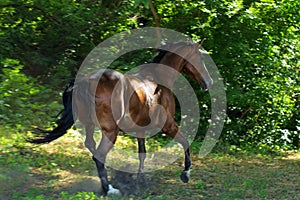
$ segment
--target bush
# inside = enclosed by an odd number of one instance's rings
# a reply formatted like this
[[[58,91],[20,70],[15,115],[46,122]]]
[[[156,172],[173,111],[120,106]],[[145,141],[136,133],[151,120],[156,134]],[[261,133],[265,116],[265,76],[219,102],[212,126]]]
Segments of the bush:
[[[0,123],[2,127],[8,127],[6,128],[14,127],[18,129],[25,129],[32,125],[44,125],[48,121],[52,121],[51,117],[55,116],[58,111],[60,107],[56,99],[58,99],[58,95],[54,95],[54,92],[39,84],[31,77],[26,76],[22,71],[23,66],[16,60],[11,59],[7,59],[1,62],[0,85]],[[57,98],[53,98],[53,96],[57,97]]]
[[[159,1],[158,12],[161,16],[161,25],[183,32],[197,39],[207,37],[203,47],[209,50],[225,81],[227,93],[228,115],[222,136],[226,143],[243,146],[269,145],[271,149],[279,147],[286,149],[299,148],[299,100],[295,97],[300,91],[299,69],[300,65],[299,59],[300,43],[299,31],[300,27],[299,12],[300,3],[296,0],[283,1],[275,0],[252,1],[238,0],[232,1],[219,0],[215,1]],[[206,124],[205,119],[199,124]]]

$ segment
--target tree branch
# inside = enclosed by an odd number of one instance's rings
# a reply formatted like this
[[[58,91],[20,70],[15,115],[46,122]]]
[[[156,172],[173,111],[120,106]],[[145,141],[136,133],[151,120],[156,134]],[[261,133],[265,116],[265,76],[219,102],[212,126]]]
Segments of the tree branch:
[[[155,27],[159,27],[160,25],[160,19],[157,13],[153,4],[152,0],[149,0],[149,6],[151,11],[154,18],[155,23]]]
[[[155,27],[159,27],[160,25],[160,19],[157,13],[153,4],[152,0],[149,0],[149,6],[151,11],[154,18],[155,23]],[[160,32],[157,28],[156,30],[157,42],[156,46],[158,46],[156,47],[160,46],[161,39],[162,37]]]

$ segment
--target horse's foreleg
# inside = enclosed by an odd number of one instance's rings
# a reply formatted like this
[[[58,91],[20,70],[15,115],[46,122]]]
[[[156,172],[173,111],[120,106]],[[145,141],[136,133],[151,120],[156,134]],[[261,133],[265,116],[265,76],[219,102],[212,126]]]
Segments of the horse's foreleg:
[[[184,169],[181,174],[180,177],[183,182],[186,183],[189,181],[190,170],[191,166],[190,153],[189,148],[189,144],[186,138],[183,137],[177,125],[173,123],[171,126],[163,128],[163,130],[167,135],[171,137],[176,141],[178,142],[183,146],[185,155],[185,165]]]
[[[108,153],[111,149],[116,141],[117,133],[113,133],[105,134],[103,133],[101,141],[97,149],[93,155],[93,160],[95,161],[99,177],[101,182],[104,195],[105,197],[110,191],[113,192],[119,192],[113,188],[109,184],[107,174],[107,172],[105,168],[105,163],[106,157]]]
[[[185,167],[180,176],[181,180],[185,183],[187,183],[189,181],[190,173],[191,164],[190,155],[189,149],[188,147],[185,151]]]
[[[186,183],[189,181],[190,170],[191,164],[190,156],[189,145],[188,141],[184,138],[180,132],[179,130],[178,132],[174,138],[174,140],[178,142],[183,146],[185,154],[185,165],[184,169],[181,174],[180,177],[183,182]]]
[[[94,135],[94,131],[95,127],[94,125],[86,125],[85,128],[86,134],[86,138],[84,143],[85,143],[86,148],[88,148],[92,154],[93,153],[94,153],[96,149],[96,143],[93,136]]]
[[[138,182],[139,186],[143,188],[147,187],[147,185],[144,173],[144,163],[146,156],[145,139],[145,135],[144,132],[142,136],[137,138],[138,142],[138,146],[139,162],[138,178]]]

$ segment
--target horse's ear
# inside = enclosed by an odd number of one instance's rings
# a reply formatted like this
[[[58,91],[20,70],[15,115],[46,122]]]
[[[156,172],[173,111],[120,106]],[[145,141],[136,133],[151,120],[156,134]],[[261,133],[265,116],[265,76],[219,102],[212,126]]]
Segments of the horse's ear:
[[[205,38],[202,39],[197,42],[197,44],[200,46],[202,46],[203,42],[207,39]]]

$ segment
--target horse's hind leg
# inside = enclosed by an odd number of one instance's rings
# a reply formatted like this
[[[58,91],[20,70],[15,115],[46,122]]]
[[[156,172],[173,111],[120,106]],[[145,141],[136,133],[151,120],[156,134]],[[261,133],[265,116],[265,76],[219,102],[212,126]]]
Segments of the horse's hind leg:
[[[139,138],[137,138],[138,142],[138,150],[139,162],[138,179],[139,183],[145,184],[144,169],[144,163],[146,156],[145,139],[143,134],[143,137]]]
[[[139,169],[138,173],[140,174],[144,172],[144,163],[146,156],[145,140],[145,138],[137,138],[138,142],[138,146],[139,160],[140,164],[139,162]]]
[[[111,187],[113,186],[109,186],[109,184],[107,174],[104,163],[105,163],[106,157],[109,151],[110,151],[114,144],[116,140],[117,136],[117,132],[107,133],[105,133],[103,132],[102,138],[100,143],[97,149],[93,155],[93,160],[95,161],[99,177],[101,182],[104,195],[105,196],[110,192],[119,192]]]
[[[189,144],[186,138],[183,137],[179,130],[178,126],[174,120],[172,123],[166,123],[165,127],[163,128],[163,132],[165,132],[165,133],[183,146],[185,155],[185,165],[184,169],[181,174],[180,177],[183,182],[186,183],[189,181],[189,177],[191,164],[189,148]]]

